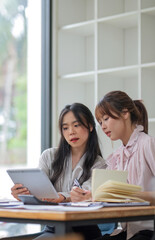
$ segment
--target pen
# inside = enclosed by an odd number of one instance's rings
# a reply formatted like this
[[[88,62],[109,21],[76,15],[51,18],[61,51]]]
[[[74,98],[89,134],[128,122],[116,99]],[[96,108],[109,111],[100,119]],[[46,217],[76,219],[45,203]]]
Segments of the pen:
[[[76,186],[82,189],[82,187],[76,177],[73,184],[73,186]]]
[[[76,186],[82,189],[82,187],[77,179],[77,177],[74,181],[73,186]],[[85,193],[82,193],[82,195],[85,195]]]

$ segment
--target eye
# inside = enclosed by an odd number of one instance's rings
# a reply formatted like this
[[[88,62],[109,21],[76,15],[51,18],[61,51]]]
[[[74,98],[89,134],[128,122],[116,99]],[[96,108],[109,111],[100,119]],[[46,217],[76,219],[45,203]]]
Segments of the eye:
[[[69,128],[66,127],[61,128],[63,129],[63,131],[67,130]]]
[[[110,118],[108,117],[104,119],[106,121]]]
[[[79,127],[81,125],[78,123],[73,125],[75,126],[73,127]]]
[[[103,120],[106,121],[109,119],[109,116],[104,116]]]

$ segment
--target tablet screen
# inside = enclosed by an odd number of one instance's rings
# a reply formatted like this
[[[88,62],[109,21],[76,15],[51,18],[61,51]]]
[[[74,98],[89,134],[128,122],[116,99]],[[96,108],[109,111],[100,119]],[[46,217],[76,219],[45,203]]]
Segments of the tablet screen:
[[[7,172],[14,184],[18,183],[23,185],[24,187],[28,188],[31,194],[39,198],[57,198],[59,197],[53,185],[44,171],[40,169],[36,168],[27,168],[23,169],[8,169]]]

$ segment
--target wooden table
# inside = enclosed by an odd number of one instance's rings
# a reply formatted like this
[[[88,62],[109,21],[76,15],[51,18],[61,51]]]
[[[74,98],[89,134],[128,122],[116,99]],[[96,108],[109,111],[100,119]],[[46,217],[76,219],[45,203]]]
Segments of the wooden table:
[[[63,235],[71,231],[72,226],[88,225],[95,224],[113,222],[126,222],[130,221],[149,220],[154,220],[155,224],[155,206],[145,206],[137,207],[133,207],[107,207],[96,210],[90,211],[78,211],[80,212],[74,211],[70,212],[42,211],[27,210],[7,209],[0,209],[0,221],[7,222],[30,223],[35,223],[53,225],[55,226],[56,234],[61,234]]]

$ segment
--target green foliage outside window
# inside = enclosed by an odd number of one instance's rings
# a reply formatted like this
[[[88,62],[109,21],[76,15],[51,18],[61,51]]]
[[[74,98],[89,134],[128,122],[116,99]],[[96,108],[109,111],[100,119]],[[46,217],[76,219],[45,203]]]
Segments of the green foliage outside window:
[[[0,161],[0,164],[21,163],[26,161],[27,130],[27,19],[26,15],[27,5],[27,0],[1,0],[0,3],[0,71],[0,153],[2,157]]]

